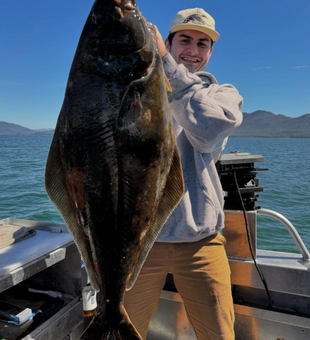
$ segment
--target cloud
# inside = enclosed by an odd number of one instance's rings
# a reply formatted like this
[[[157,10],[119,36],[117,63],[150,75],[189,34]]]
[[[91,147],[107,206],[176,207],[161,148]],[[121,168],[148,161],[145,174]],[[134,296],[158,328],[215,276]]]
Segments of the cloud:
[[[255,71],[262,70],[266,70],[274,68],[271,66],[262,66],[260,67],[251,67],[250,70]],[[308,65],[297,65],[290,68],[294,69],[303,69],[308,68]]]
[[[261,70],[268,69],[272,69],[272,66],[264,66],[260,67],[252,67],[249,69],[254,70]]]
[[[303,69],[309,67],[306,65],[296,65],[298,66],[294,66],[293,69]]]

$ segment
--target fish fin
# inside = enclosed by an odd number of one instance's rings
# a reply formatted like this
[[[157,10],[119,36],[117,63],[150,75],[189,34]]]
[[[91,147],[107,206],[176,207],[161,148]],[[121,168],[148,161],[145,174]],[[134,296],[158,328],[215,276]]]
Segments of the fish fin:
[[[162,197],[160,201],[153,225],[149,232],[145,238],[145,246],[140,248],[144,249],[144,251],[140,253],[136,268],[128,280],[126,290],[130,290],[133,286],[148,255],[157,237],[163,226],[175,208],[179,203],[184,193],[184,184],[182,168],[179,153],[175,144],[174,152],[171,165],[170,171],[167,177],[165,188],[164,188]]]
[[[143,340],[139,333],[133,325],[130,320],[124,308],[123,307],[120,321],[116,323],[114,318],[112,322],[106,319],[105,315],[100,312],[96,314],[91,322],[80,338],[80,340],[90,340],[88,339],[97,340]]]
[[[68,185],[62,164],[60,155],[59,140],[57,137],[57,131],[55,131],[54,137],[50,149],[46,165],[45,174],[45,189],[50,199],[61,214],[66,224],[67,224],[80,253],[85,264],[85,268],[93,268],[93,261],[90,248],[84,245],[90,242],[85,241],[82,247],[79,241],[80,240],[88,240],[88,236],[78,223],[76,213],[76,208],[73,208],[73,202],[68,189]],[[99,290],[99,281],[95,272],[88,272],[93,288],[97,291]]]
[[[172,92],[172,88],[170,83],[166,75],[164,75],[164,80],[167,91]]]

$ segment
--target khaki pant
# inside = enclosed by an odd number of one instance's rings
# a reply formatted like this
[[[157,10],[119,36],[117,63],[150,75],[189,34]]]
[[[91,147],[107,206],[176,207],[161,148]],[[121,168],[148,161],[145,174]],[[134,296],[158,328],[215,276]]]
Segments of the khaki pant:
[[[156,311],[162,289],[165,283],[167,273],[173,273],[175,286],[183,300],[189,320],[194,329],[198,340],[234,340],[234,313],[231,293],[230,270],[228,261],[224,247],[225,238],[219,233],[194,243],[155,243],[133,288],[125,294],[125,307],[131,320],[144,339],[146,339],[148,325],[152,316]]]

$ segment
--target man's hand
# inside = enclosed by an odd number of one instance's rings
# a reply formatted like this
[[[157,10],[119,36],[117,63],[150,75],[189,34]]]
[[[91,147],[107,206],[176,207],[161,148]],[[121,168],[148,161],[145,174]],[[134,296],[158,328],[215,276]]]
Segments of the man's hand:
[[[147,27],[151,30],[152,33],[155,38],[157,45],[157,46],[160,56],[161,54],[162,59],[168,52],[167,50],[161,34],[156,26],[149,22],[146,22]]]

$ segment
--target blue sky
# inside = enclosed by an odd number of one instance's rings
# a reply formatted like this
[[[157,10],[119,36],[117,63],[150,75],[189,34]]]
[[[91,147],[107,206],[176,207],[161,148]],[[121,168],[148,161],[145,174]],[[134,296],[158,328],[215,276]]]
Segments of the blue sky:
[[[219,0],[215,1],[197,0],[186,1],[182,0],[137,0],[140,10],[149,21],[157,25],[163,36],[166,37],[170,23],[177,11],[190,7],[202,7],[215,18],[217,30],[221,35],[214,47],[213,55],[206,70],[214,74],[219,83],[230,83],[237,87],[244,99],[243,112],[251,112],[262,109],[292,117],[297,117],[310,112],[310,0]],[[80,34],[94,0],[0,0],[0,120],[17,124],[34,129],[55,127],[56,122],[62,103],[68,75]]]

